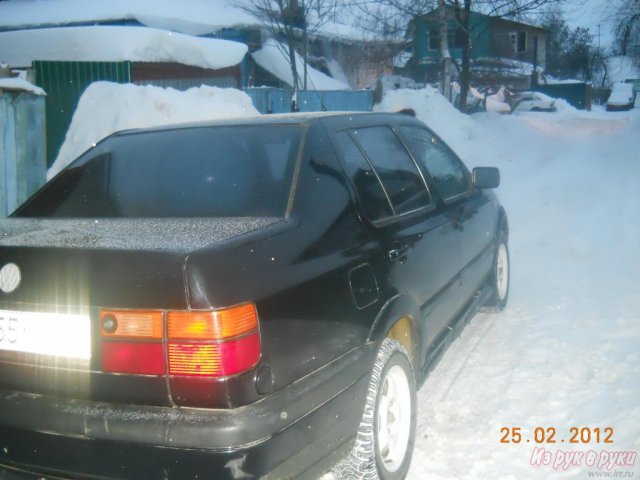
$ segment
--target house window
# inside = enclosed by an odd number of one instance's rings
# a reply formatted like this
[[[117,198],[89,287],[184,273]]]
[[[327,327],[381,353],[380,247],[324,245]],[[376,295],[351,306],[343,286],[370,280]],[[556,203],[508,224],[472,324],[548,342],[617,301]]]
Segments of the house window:
[[[464,43],[463,38],[462,31],[459,29],[451,30],[451,28],[448,32],[448,47],[451,49],[458,49],[462,48]],[[428,38],[428,47],[430,51],[440,51],[440,38],[438,30],[434,29],[429,31]]]
[[[518,53],[522,53],[526,52],[527,42],[527,36],[526,32],[522,31],[520,32],[511,32],[510,35],[512,47],[512,51]]]
[[[430,30],[428,34],[428,47],[430,51],[438,51],[440,48],[438,31],[434,29],[435,30]]]

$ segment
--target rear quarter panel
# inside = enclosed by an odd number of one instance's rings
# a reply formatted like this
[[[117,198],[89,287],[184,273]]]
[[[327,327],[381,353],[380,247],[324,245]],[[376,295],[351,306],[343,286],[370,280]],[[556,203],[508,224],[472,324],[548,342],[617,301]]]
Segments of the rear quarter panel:
[[[354,266],[377,261],[376,252],[355,210],[334,150],[322,125],[313,122],[306,135],[292,209],[287,219],[249,239],[219,248],[200,251],[188,257],[186,271],[192,308],[222,307],[248,301],[256,302],[259,317],[262,352],[260,367],[268,367],[273,373],[275,391],[325,365],[352,349],[365,343],[372,323],[381,304],[380,300],[363,309],[356,308],[349,284],[349,272]]]

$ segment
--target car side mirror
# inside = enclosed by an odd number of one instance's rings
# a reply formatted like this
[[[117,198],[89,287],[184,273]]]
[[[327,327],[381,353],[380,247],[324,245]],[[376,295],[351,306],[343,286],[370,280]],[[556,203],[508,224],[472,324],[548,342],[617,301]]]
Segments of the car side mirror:
[[[498,168],[492,167],[475,167],[472,172],[472,179],[473,185],[477,188],[481,189],[492,188],[497,188],[500,183],[500,174]]]

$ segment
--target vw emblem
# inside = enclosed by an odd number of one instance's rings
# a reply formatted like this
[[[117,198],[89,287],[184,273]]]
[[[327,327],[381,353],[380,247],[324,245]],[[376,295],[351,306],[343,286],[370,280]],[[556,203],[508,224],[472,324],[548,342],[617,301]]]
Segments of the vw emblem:
[[[6,293],[10,293],[14,291],[19,285],[21,281],[21,275],[19,267],[13,263],[9,263],[0,269],[0,290]]]

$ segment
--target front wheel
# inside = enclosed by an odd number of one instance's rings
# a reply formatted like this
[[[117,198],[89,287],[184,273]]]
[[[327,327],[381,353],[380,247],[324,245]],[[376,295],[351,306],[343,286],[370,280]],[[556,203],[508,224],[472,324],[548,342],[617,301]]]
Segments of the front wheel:
[[[350,454],[334,468],[334,475],[340,479],[364,479],[399,480],[405,478],[410,464],[414,443],[416,420],[416,397],[414,373],[405,350],[396,340],[385,339],[379,349],[373,369],[363,415],[358,431],[355,444]]]

